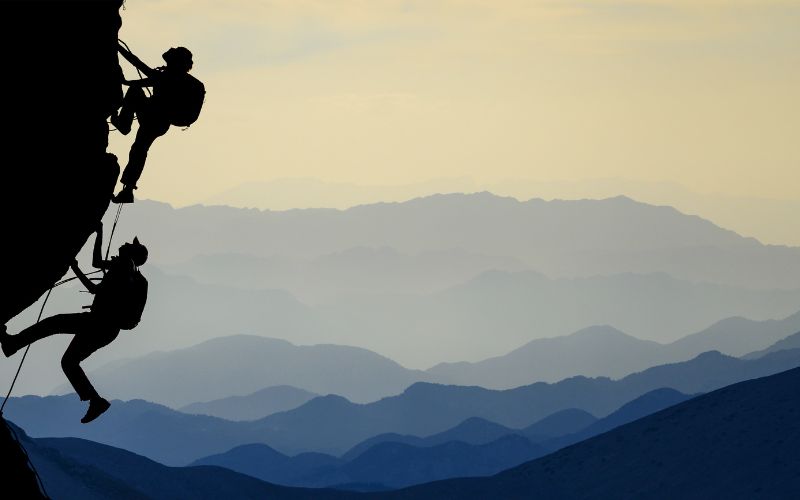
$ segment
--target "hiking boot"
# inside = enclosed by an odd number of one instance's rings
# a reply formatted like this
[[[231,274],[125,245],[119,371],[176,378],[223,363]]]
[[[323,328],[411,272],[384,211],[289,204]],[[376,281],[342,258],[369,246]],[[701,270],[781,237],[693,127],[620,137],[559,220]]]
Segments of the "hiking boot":
[[[85,424],[90,422],[94,420],[106,411],[110,407],[110,403],[106,399],[99,397],[90,400],[90,404],[85,416],[81,419],[81,423]]]
[[[125,185],[122,190],[120,190],[118,194],[112,196],[112,202],[119,204],[126,204],[134,202],[133,189]]]
[[[115,112],[111,114],[110,119],[111,124],[121,133],[126,136],[130,131],[131,129],[131,124],[121,122],[119,113]]]
[[[2,347],[3,354],[7,357],[11,357],[13,355],[18,351],[17,347],[13,345],[14,340],[12,336],[7,333],[7,330],[4,324],[0,330],[0,344]]]

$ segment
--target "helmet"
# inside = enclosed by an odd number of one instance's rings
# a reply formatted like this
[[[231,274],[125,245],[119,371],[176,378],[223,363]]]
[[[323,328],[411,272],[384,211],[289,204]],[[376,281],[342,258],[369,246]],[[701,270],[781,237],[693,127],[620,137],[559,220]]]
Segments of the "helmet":
[[[192,58],[192,54],[186,47],[180,47],[174,48],[174,47],[167,50],[167,51],[161,55],[165,62],[170,66],[174,66],[185,69],[187,71],[192,68],[193,64]]]
[[[137,267],[142,266],[146,261],[148,257],[148,250],[144,245],[139,242],[138,237],[135,237],[132,242],[130,247],[131,257],[134,263]]]

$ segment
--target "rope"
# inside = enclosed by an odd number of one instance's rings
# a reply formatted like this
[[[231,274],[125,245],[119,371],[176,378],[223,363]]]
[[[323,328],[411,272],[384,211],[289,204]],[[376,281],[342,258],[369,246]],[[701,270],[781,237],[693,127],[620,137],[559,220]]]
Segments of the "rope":
[[[114,233],[123,208],[124,204],[120,203],[118,206],[117,212],[114,221],[108,243],[105,259],[108,260],[109,255],[112,242]]]
[[[119,39],[118,38],[118,42],[122,44],[129,53],[133,54],[133,52],[130,48],[123,40]],[[140,79],[144,79],[144,77],[139,69],[135,67],[135,68]],[[144,87],[144,88],[147,93],[149,97],[152,97],[152,92],[148,87]]]
[[[30,343],[26,348],[22,358],[20,362],[15,375],[3,402],[0,406],[0,416],[2,416],[3,410],[12,392],[26,358],[30,348]],[[40,322],[46,304],[55,285],[49,289],[47,293],[40,309],[36,324]]]

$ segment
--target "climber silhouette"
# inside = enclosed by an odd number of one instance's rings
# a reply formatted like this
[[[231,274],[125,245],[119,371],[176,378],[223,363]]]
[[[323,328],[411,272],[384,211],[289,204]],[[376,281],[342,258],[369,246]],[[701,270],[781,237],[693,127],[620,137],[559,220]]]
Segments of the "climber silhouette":
[[[145,75],[144,79],[130,81],[122,80],[129,87],[123,99],[120,111],[111,115],[111,123],[122,133],[126,135],[130,132],[134,116],[136,115],[139,125],[135,140],[131,147],[128,162],[121,179],[123,187],[112,199],[115,203],[132,203],[134,199],[133,194],[144,167],[149,149],[156,139],[168,131],[171,125],[186,126],[191,125],[197,118],[203,103],[205,92],[204,85],[188,73],[193,66],[192,53],[184,47],[171,48],[161,55],[167,66],[152,69],[120,43],[117,50],[135,67]],[[153,87],[153,97],[145,96],[143,87]]]
[[[79,268],[75,260],[71,268],[83,285],[95,296],[89,312],[56,315],[45,319],[15,335],[10,335],[0,328],[0,345],[4,354],[9,357],[21,349],[41,339],[60,333],[73,334],[73,338],[62,358],[61,364],[65,374],[82,401],[89,401],[89,407],[81,422],[89,423],[110,408],[109,402],[99,395],[80,366],[81,362],[99,349],[111,343],[118,335],[121,329],[131,329],[137,325],[146,302],[147,282],[137,269],[144,264],[148,255],[147,249],[135,238],[132,243],[125,243],[119,248],[118,255],[106,261],[101,256],[102,234],[102,223],[97,229],[93,252],[93,266],[105,270],[105,275],[99,283],[93,283]]]

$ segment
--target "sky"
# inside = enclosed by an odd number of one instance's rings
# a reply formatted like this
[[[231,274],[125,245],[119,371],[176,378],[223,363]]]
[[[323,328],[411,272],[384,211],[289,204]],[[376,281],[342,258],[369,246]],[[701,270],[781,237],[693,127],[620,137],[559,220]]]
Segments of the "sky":
[[[188,130],[175,129],[154,144],[137,195],[178,205],[215,202],[280,209],[311,206],[349,206],[386,197],[387,201],[435,192],[489,190],[518,197],[596,197],[623,194],[645,201],[672,205],[768,243],[800,245],[800,227],[794,217],[800,204],[800,29],[800,1],[776,0],[263,0],[127,0],[121,36],[141,58],[155,66],[166,47],[182,45],[194,51],[194,75],[205,82],[208,94],[201,119]],[[124,162],[131,137],[112,136],[111,148]],[[136,73],[125,65],[128,78]]]

